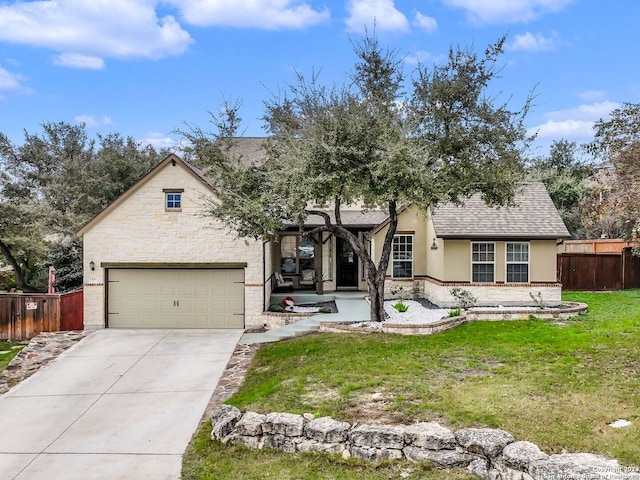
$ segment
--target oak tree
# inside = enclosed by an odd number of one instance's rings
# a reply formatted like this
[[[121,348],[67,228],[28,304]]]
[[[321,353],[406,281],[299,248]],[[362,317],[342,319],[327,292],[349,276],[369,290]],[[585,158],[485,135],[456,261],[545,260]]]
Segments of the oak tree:
[[[209,213],[227,224],[241,236],[274,239],[291,221],[299,224],[303,236],[326,231],[347,241],[362,263],[371,301],[371,320],[383,321],[384,285],[400,207],[414,203],[426,209],[442,202],[459,202],[478,192],[489,205],[504,205],[512,202],[523,173],[523,152],[530,140],[523,121],[531,102],[530,94],[521,107],[513,111],[490,93],[490,85],[500,72],[498,61],[503,52],[504,38],[491,45],[480,55],[471,48],[450,48],[447,63],[427,68],[421,64],[408,79],[403,70],[403,62],[396,51],[383,48],[375,35],[367,35],[353,46],[357,61],[342,84],[324,85],[317,74],[306,77],[300,73],[295,82],[265,101],[264,123],[267,134],[264,162],[251,165],[234,154],[234,138],[240,129],[239,104],[227,104],[220,114],[212,115],[215,131],[209,133],[195,126],[182,132],[192,149],[191,153],[212,177],[217,193]],[[343,206],[362,200],[373,208],[383,209],[388,215],[388,228],[379,261],[375,261],[365,242],[347,228],[342,221]],[[304,222],[311,214],[323,218],[322,226],[305,231]],[[332,212],[311,208],[317,201],[332,205]]]

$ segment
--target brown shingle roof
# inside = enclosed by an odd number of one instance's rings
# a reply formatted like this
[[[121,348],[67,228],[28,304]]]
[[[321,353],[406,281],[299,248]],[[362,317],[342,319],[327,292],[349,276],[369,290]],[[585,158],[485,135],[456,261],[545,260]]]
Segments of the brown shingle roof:
[[[248,165],[260,165],[264,162],[265,150],[263,145],[266,140],[266,137],[237,137],[233,139],[233,145],[231,149],[233,155],[238,156],[243,164]]]
[[[441,238],[514,238],[549,239],[570,237],[569,233],[543,184],[539,182],[533,182],[525,185],[522,191],[516,195],[515,206],[497,208],[486,206],[479,195],[475,195],[465,201],[463,205],[444,204],[439,206],[434,210],[433,219],[436,235]]]
[[[371,228],[381,223],[388,217],[388,213],[384,211],[376,209],[372,209],[370,210],[345,210],[341,211],[341,217],[343,225],[351,227],[358,227]],[[309,215],[305,222],[305,226],[310,227],[319,226],[324,224],[324,220],[323,217],[316,215]],[[335,223],[335,216],[333,210],[327,210],[332,222]]]

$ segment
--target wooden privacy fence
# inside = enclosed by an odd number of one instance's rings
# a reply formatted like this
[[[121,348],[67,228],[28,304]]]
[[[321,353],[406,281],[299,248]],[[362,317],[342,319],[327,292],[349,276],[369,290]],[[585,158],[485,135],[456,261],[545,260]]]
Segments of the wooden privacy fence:
[[[83,330],[83,293],[81,289],[77,291],[63,294],[0,294],[0,338],[15,340],[29,339],[42,332],[50,332],[70,330]]]
[[[587,254],[583,253],[559,254],[557,265],[559,280],[565,290],[582,290],[587,291],[620,290],[640,288],[640,258],[633,255],[630,248],[624,248],[620,254]]]

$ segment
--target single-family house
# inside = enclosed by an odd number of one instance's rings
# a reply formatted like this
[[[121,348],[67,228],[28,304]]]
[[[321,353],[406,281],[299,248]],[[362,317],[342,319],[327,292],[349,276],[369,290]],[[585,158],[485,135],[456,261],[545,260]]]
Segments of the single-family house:
[[[265,323],[264,313],[280,276],[293,291],[304,289],[331,291],[349,289],[367,291],[361,264],[348,243],[327,233],[318,234],[311,238],[301,236],[299,226],[292,225],[272,241],[240,240],[227,226],[205,214],[207,200],[215,195],[215,186],[210,184],[200,171],[175,155],[170,155],[77,233],[84,238],[84,316],[86,329],[117,328],[240,328]],[[447,290],[452,286],[462,286],[470,290],[485,304],[531,303],[530,292],[541,292],[547,303],[560,302],[560,286],[556,281],[556,239],[569,235],[542,184],[530,184],[517,199],[517,207],[490,209],[474,197],[460,207],[444,205],[431,212],[410,205],[401,211],[388,276],[389,289],[395,285],[406,286],[443,305],[452,302]],[[342,215],[344,224],[368,244],[374,256],[379,255],[380,243],[387,228],[385,212],[362,205],[350,205]],[[243,147],[249,156],[260,157],[262,139],[243,139]],[[304,229],[318,225],[322,219],[310,216]]]
[[[386,291],[411,283],[407,288],[417,290],[434,303],[443,307],[456,306],[456,300],[450,295],[450,288],[457,287],[470,291],[478,301],[478,305],[528,305],[534,303],[531,294],[538,296],[547,304],[560,304],[561,286],[557,280],[557,241],[570,235],[542,182],[533,182],[524,185],[515,198],[515,205],[510,207],[488,207],[477,194],[464,201],[463,205],[444,204],[425,212],[413,204],[400,213],[392,251]],[[372,249],[377,257],[388,226],[385,220],[370,233]]]

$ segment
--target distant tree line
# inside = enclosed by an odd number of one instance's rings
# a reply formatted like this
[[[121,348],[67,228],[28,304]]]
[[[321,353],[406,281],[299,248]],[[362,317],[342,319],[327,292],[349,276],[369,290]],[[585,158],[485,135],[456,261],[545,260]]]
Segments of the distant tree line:
[[[53,265],[57,271],[57,290],[63,291],[82,286],[82,244],[75,236],[76,231],[108,205],[159,162],[167,153],[115,133],[90,139],[84,125],[75,125],[63,122],[42,124],[42,132],[34,134],[25,131],[23,145],[16,145],[0,132],[0,264],[14,268],[15,280],[11,285],[22,291],[42,291],[46,290],[48,266]]]
[[[574,238],[621,238],[630,239],[640,237],[640,104],[625,103],[622,107],[611,112],[609,119],[600,119],[594,126],[594,141],[583,145],[563,140],[553,142],[548,156],[537,158],[529,162],[528,173],[529,177],[544,183],[570,232]]]

